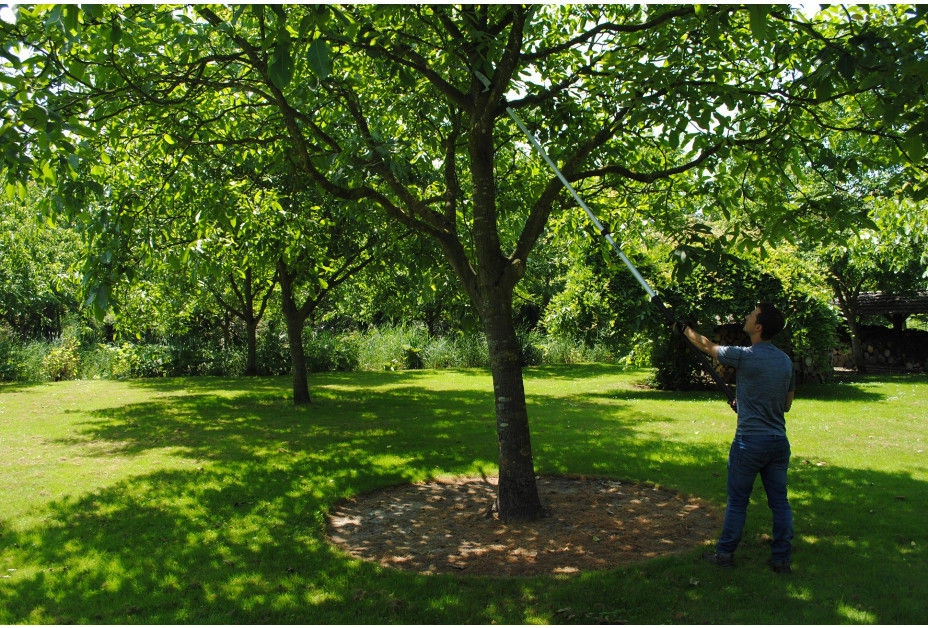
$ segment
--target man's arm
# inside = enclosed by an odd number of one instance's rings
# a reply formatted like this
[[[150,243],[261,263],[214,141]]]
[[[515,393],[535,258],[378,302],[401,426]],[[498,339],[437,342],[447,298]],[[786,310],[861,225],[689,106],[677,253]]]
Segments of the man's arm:
[[[697,349],[715,359],[718,359],[718,352],[719,346],[704,336],[698,333],[687,325],[681,325],[683,333]]]
[[[789,391],[786,398],[786,402],[784,408],[784,412],[789,412],[791,408],[791,405],[793,401],[795,393],[794,391]]]

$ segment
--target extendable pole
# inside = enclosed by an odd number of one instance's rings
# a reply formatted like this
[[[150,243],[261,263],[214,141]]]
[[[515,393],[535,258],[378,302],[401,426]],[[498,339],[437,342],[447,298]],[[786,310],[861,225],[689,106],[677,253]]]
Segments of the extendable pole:
[[[526,136],[532,145],[584,211],[599,231],[606,239],[618,254],[620,258],[643,288],[652,299],[657,296],[655,292],[619,247],[608,230],[603,225],[592,211],[578,194],[574,188],[551,159],[535,136],[530,132],[521,119],[512,108],[507,106],[506,111],[520,129]],[[489,79],[480,72],[474,72],[478,79],[488,88],[490,87]]]
[[[614,240],[610,231],[605,227],[579,195],[547,153],[533,133],[529,131],[519,116],[511,107],[507,106],[506,112],[528,139],[531,144],[579,205],[586,213],[594,225],[609,243],[634,277],[649,296],[651,300],[665,317],[670,324],[674,323],[673,316],[662,301]],[[691,343],[684,333],[688,344],[702,361],[704,367],[727,398],[730,406],[734,407],[733,403],[735,399],[733,391],[719,376],[708,357]],[[475,75],[484,85],[488,90],[491,84],[488,78],[478,71],[474,71]]]

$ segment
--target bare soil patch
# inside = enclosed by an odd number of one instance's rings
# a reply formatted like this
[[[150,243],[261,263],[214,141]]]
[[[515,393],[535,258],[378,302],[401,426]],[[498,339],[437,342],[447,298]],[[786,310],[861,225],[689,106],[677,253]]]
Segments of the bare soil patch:
[[[502,522],[491,512],[496,495],[496,478],[465,477],[398,486],[376,491],[336,505],[328,517],[329,539],[353,556],[393,568],[423,573],[522,576],[542,574],[565,574],[608,569],[669,554],[688,551],[697,546],[710,544],[721,528],[721,516],[717,510],[704,501],[650,485],[583,476],[548,476],[538,478],[539,495],[549,515],[533,522]]]

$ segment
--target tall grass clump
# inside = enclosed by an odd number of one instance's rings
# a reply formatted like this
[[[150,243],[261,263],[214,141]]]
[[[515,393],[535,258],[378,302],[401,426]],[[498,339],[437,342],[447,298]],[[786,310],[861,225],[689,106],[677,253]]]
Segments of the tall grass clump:
[[[12,381],[16,379],[19,349],[19,344],[15,339],[11,329],[6,325],[0,322],[0,381]]]
[[[474,333],[470,334],[460,333],[453,336],[434,337],[429,340],[422,352],[423,363],[425,368],[433,369],[454,368],[486,368],[489,364],[489,354],[486,341],[482,334]]]
[[[0,329],[0,380],[36,383],[74,379],[124,379],[193,376],[240,377],[246,373],[246,346],[216,338],[170,337],[147,342],[136,339],[104,342],[98,335],[76,328],[67,328],[59,339],[20,341],[11,331]],[[396,371],[418,369],[489,368],[489,350],[483,333],[473,330],[432,337],[421,322],[344,332],[313,328],[304,329],[303,343],[309,372]],[[588,344],[582,340],[555,336],[534,330],[519,332],[521,366],[528,367],[573,364],[609,363],[624,367],[646,367],[648,354],[639,342],[628,355],[619,355],[614,347],[606,343]],[[269,325],[258,333],[255,375],[287,375],[291,371],[290,349],[285,332]]]
[[[308,330],[303,334],[304,351],[309,372],[353,371],[358,369],[360,361],[358,344],[353,336],[349,334],[338,334],[325,330]]]
[[[390,370],[402,370],[422,367],[421,357],[423,349],[429,341],[426,328],[419,324],[372,328],[365,332],[356,335],[358,354],[358,368],[369,371]]]
[[[17,356],[18,363],[16,369],[15,379],[18,381],[34,383],[47,381],[46,373],[43,365],[46,357],[51,350],[51,344],[45,341],[38,340],[34,340],[25,343],[20,347]]]

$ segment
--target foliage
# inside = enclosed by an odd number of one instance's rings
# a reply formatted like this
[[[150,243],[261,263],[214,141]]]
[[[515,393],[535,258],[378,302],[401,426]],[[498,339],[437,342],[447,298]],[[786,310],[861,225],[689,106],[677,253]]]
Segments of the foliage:
[[[800,367],[801,376],[830,377],[832,352],[835,347],[837,319],[825,300],[813,293],[786,270],[777,265],[772,265],[769,272],[756,260],[736,258],[720,250],[715,239],[709,233],[685,248],[688,274],[682,276],[665,295],[677,320],[685,321],[711,338],[715,328],[727,324],[739,325],[758,302],[769,301],[778,306],[787,318],[787,327],[771,341],[788,353]],[[663,328],[654,337],[652,363],[656,370],[655,381],[659,388],[688,390],[705,380],[700,374],[702,367],[680,337]]]
[[[353,371],[359,366],[359,359],[357,347],[350,340],[327,331],[318,332],[308,331],[305,338],[307,367],[310,373],[319,372],[342,371]]]
[[[433,369],[452,368],[487,368],[489,364],[489,359],[485,336],[478,333],[458,333],[447,336],[431,337],[420,352],[425,368]]]
[[[73,379],[77,377],[80,366],[79,344],[75,337],[65,337],[55,347],[50,350],[43,360],[42,366],[46,377],[53,381]]]
[[[530,258],[552,215],[562,209],[564,181],[548,173],[529,151],[507,112],[522,114],[573,184],[617,199],[625,208],[648,208],[656,229],[667,234],[693,215],[678,209],[688,199],[701,200],[761,241],[787,238],[792,227],[809,234],[855,224],[860,208],[831,203],[779,203],[782,189],[796,187],[805,176],[833,186],[857,171],[899,167],[894,181],[916,199],[924,194],[925,126],[925,11],[911,6],[833,7],[807,18],[787,5],[746,6],[604,5],[323,5],[191,5],[16,6],[11,18],[0,22],[3,56],[2,168],[17,186],[30,177],[56,186],[47,206],[82,225],[87,243],[87,299],[101,313],[111,304],[115,284],[137,273],[140,242],[150,259],[163,241],[236,233],[240,209],[257,238],[254,256],[268,270],[270,250],[282,253],[275,262],[293,357],[294,402],[307,402],[301,332],[331,287],[374,260],[376,249],[407,230],[437,243],[486,334],[494,380],[512,402],[496,405],[502,469],[500,511],[505,517],[541,514],[533,489],[528,422],[513,305]],[[232,190],[257,193],[252,186],[273,191],[274,201],[258,204],[259,220]],[[837,134],[858,143],[854,159],[837,158],[832,139]]]
[[[79,289],[73,268],[80,254],[78,234],[68,225],[47,221],[38,213],[43,191],[37,186],[30,185],[24,198],[11,199],[0,197],[0,319],[22,339],[39,338],[53,339],[61,334],[63,322],[67,315],[77,311]]]
[[[0,322],[0,381],[13,381],[17,372],[18,356],[18,343],[14,340],[12,331],[5,322]]]

